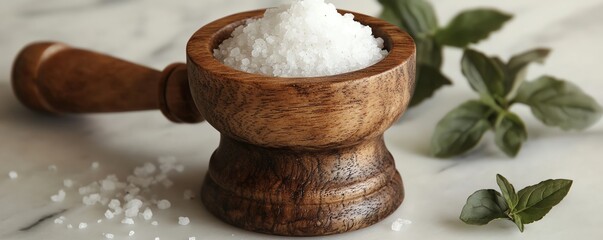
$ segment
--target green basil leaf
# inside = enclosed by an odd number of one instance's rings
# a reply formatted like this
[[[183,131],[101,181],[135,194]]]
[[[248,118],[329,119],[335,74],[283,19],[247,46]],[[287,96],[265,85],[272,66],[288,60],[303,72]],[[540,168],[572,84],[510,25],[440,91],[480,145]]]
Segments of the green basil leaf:
[[[491,33],[500,29],[504,23],[511,19],[512,15],[492,9],[472,9],[460,13],[455,17],[451,21],[446,27],[436,32],[436,39],[440,44],[462,48],[466,47],[472,43],[476,43],[487,38]]]
[[[392,8],[384,6],[382,11],[379,16],[382,19],[392,24],[396,25],[402,29],[402,30],[407,31],[401,25],[400,19],[397,16]]]
[[[480,140],[482,136],[490,127],[488,118],[493,112],[492,108],[478,101],[472,100],[464,103],[447,114],[438,122],[431,140],[431,151],[434,156],[439,157],[449,157],[461,154],[473,148]]]
[[[461,62],[462,72],[469,82],[472,88],[478,92],[482,98],[492,98],[499,102],[504,101],[504,75],[502,70],[496,61],[477,51],[469,49],[466,49]]]
[[[494,127],[495,131],[495,141],[498,147],[506,154],[511,157],[515,157],[521,148],[522,144],[527,138],[527,131],[524,124],[520,118],[515,114],[508,112],[502,112],[498,117]]]
[[[546,125],[559,127],[565,130],[573,130],[571,129],[581,130],[586,128],[597,122],[600,118],[603,112],[602,108],[593,98],[586,94],[579,88],[572,83],[554,78],[550,76],[543,76],[534,81],[528,82],[524,82],[519,89],[515,101],[529,105],[533,114]]]
[[[525,231],[524,230],[524,224],[523,224],[521,216],[516,214],[515,214],[511,215],[511,216],[514,222],[520,231],[521,232]]]
[[[483,189],[477,191],[468,197],[466,204],[464,206],[460,215],[460,219],[467,224],[480,225],[486,224],[495,219],[502,218],[509,218],[505,213],[508,209],[506,204],[500,193],[492,189]]]
[[[517,205],[513,213],[520,216],[522,224],[528,224],[541,219],[556,205],[566,196],[570,189],[572,184],[572,180],[560,179],[554,180],[547,180],[525,188],[518,192],[519,200]]]
[[[496,175],[496,180],[499,187],[508,207],[511,211],[513,211],[518,202],[518,196],[512,184],[510,184],[506,178],[499,174]]]
[[[507,97],[508,100],[514,97],[518,88],[525,80],[527,70],[527,66],[531,63],[544,63],[550,52],[550,49],[540,48],[527,51],[520,54],[514,55],[509,61],[506,66],[508,66],[507,71],[507,80],[505,85]]]
[[[438,69],[441,67],[443,59],[442,46],[437,43],[433,38],[427,37],[416,37],[415,39],[417,56],[416,60],[418,64],[428,65]]]
[[[384,11],[386,17],[390,18],[387,14],[396,16],[400,21],[397,25],[409,32],[409,33],[413,38],[424,35],[431,35],[436,31],[438,26],[437,17],[431,4],[425,0],[379,0],[383,7],[389,10]],[[391,13],[386,12],[391,10]]]
[[[426,65],[422,65],[417,69],[419,70],[417,76],[414,93],[410,103],[410,107],[415,106],[433,95],[435,91],[445,85],[450,85],[451,81],[445,76],[441,73],[439,69]]]

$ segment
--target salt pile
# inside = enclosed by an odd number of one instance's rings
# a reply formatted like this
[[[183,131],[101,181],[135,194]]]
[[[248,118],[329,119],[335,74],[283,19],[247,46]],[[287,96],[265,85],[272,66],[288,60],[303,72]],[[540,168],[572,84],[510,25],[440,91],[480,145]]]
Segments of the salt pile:
[[[333,75],[363,69],[378,62],[389,53],[383,49],[383,39],[373,37],[371,28],[353,20],[354,16],[350,14],[340,15],[333,4],[328,4],[321,0],[300,0],[290,4],[267,10],[262,18],[255,20],[249,20],[245,25],[237,27],[232,33],[232,37],[222,42],[218,48],[214,50],[214,57],[220,60],[229,66],[247,72],[282,77],[308,77]]]

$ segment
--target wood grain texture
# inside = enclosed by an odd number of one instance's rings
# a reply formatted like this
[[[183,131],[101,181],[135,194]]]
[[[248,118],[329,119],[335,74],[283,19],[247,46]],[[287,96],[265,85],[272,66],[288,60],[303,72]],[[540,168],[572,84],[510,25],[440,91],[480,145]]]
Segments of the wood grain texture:
[[[219,147],[211,158],[210,170],[205,180],[202,191],[202,199],[208,210],[221,219],[236,226],[253,231],[272,234],[295,236],[311,236],[335,234],[354,230],[372,225],[390,214],[401,204],[404,196],[402,181],[394,165],[393,158],[385,147],[381,136],[350,147],[312,151],[300,151],[285,149],[274,149],[259,147],[222,136]]]
[[[194,123],[203,121],[202,117],[192,104],[186,71],[186,64],[173,64],[169,66],[162,72],[109,56],[82,49],[72,48],[64,44],[51,42],[40,42],[28,45],[19,53],[13,65],[12,78],[13,90],[18,99],[26,106],[33,110],[41,112],[57,114],[66,113],[92,113],[115,112],[161,109],[166,116],[175,122],[185,122]]]
[[[247,19],[262,16],[263,9],[229,16],[204,26],[192,36],[187,47],[188,74],[193,98],[199,110],[209,123],[222,133],[220,146],[212,156],[208,173],[202,188],[202,200],[210,212],[229,223],[248,230],[272,234],[298,236],[310,236],[334,234],[359,229],[373,224],[391,214],[402,202],[404,195],[401,177],[395,169],[393,158],[383,143],[383,134],[405,111],[414,89],[415,61],[415,47],[411,37],[394,26],[381,20],[353,12],[357,20],[372,27],[376,36],[382,37],[390,53],[384,60],[365,69],[333,76],[305,78],[279,78],[241,72],[224,65],[213,57],[212,52],[233,30]]]

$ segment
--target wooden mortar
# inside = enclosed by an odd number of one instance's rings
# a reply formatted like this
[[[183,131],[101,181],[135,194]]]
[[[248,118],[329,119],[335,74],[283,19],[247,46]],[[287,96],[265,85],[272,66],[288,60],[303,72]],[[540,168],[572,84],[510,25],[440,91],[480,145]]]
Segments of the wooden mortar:
[[[392,156],[384,145],[383,134],[404,112],[414,90],[415,62],[415,46],[411,37],[395,26],[379,19],[353,12],[356,20],[371,27],[375,36],[383,38],[389,55],[377,64],[361,70],[332,76],[304,78],[280,78],[247,73],[230,68],[213,57],[213,50],[247,19],[261,17],[264,9],[231,15],[213,22],[199,29],[190,39],[187,46],[187,64],[174,63],[161,72],[108,56],[51,42],[35,43],[24,48],[17,57],[13,66],[12,81],[15,94],[23,104],[32,109],[49,113],[92,113],[160,109],[167,118],[174,122],[196,123],[206,120],[221,133],[220,145],[211,157],[210,164],[201,192],[202,201],[210,212],[226,222],[251,231],[281,235],[304,236],[326,235],[351,231],[372,225],[392,213],[401,203],[404,197],[403,185]]]

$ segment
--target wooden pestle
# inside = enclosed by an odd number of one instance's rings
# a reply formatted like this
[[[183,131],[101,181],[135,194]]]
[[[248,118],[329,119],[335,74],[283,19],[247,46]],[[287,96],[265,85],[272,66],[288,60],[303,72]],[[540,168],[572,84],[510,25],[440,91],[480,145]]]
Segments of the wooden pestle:
[[[168,119],[174,122],[196,123],[203,121],[203,117],[199,113],[193,103],[186,73],[186,65],[182,63],[175,63],[166,67],[162,72],[109,56],[85,50],[73,48],[60,43],[45,42],[31,44],[23,49],[18,55],[13,65],[12,78],[13,87],[15,94],[22,103],[33,110],[55,114],[64,113],[97,113],[160,109]]]

